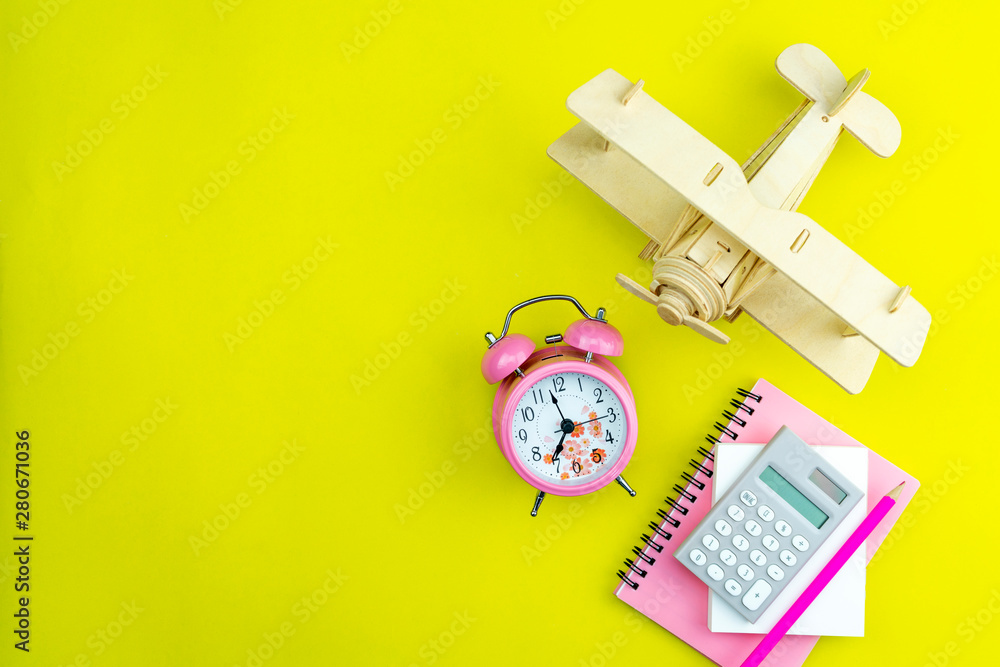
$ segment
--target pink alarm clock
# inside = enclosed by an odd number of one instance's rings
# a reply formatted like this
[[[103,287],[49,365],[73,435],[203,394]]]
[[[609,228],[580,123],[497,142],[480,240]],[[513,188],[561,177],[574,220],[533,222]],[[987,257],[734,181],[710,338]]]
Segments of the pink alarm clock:
[[[636,495],[621,476],[633,453],[637,439],[637,419],[633,395],[623,374],[605,357],[622,355],[624,342],[619,331],[604,320],[605,310],[600,308],[592,318],[575,298],[563,295],[547,295],[521,302],[508,312],[500,338],[485,334],[490,346],[481,363],[483,376],[491,384],[500,382],[493,405],[492,421],[499,450],[521,478],[538,491],[531,513],[534,517],[546,493],[564,496],[576,496],[589,493],[616,481],[632,496]],[[571,301],[586,318],[570,324],[564,335],[547,336],[544,341],[551,346],[539,350],[525,334],[507,334],[513,314],[526,306],[550,300]]]

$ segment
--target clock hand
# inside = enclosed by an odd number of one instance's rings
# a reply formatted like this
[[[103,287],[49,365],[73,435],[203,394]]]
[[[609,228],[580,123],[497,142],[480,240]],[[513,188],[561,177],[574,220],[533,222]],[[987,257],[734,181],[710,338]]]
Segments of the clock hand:
[[[564,417],[558,405],[558,401],[550,389],[550,396],[552,399],[552,403],[556,406],[561,418],[560,429],[554,432],[561,432],[565,435],[566,434],[572,433],[575,428],[575,424],[570,420]]]
[[[555,449],[552,457],[552,461],[555,462],[559,457],[560,452],[563,450],[563,442],[568,434],[564,433],[561,438]]]
[[[558,405],[558,402],[554,395],[552,391],[550,389],[550,396],[552,400],[552,402],[556,407],[562,421],[565,421],[565,418],[561,411],[561,410]]]
[[[591,422],[594,421],[605,418],[611,416],[609,415],[603,415],[603,416],[592,419],[582,422],[576,423],[575,426],[578,426],[586,424]],[[560,429],[554,432],[558,432],[557,433],[562,431],[562,429]]]

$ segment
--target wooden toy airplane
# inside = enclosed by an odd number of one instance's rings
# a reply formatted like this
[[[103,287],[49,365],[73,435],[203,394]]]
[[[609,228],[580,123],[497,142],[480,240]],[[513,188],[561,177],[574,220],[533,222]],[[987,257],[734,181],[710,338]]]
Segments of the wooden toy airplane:
[[[731,323],[744,311],[850,393],[862,391],[882,350],[900,365],[912,366],[919,356],[932,319],[926,309],[909,296],[910,286],[899,287],[810,218],[795,211],[845,129],[880,158],[896,151],[902,134],[897,120],[884,105],[860,90],[870,74],[866,68],[848,81],[826,55],[809,44],[794,44],[776,59],[777,71],[807,98],[742,166],[642,90],[643,81],[634,84],[609,68],[568,96],[567,108],[582,121],[548,147],[548,154],[651,238],[639,257],[655,260],[649,291],[621,273],[616,278],[625,289],[656,306],[658,315],[669,324],[687,326],[716,342],[727,343],[729,338],[708,323],[723,317]]]

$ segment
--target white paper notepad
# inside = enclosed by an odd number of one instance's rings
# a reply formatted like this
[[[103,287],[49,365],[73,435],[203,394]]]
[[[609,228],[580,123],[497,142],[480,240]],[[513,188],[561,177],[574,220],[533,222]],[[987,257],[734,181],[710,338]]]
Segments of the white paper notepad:
[[[864,629],[866,585],[865,550],[860,548],[787,633],[794,635],[864,636]],[[865,518],[867,503],[862,500],[850,513],[755,624],[751,624],[715,593],[709,592],[708,625],[712,632],[763,634],[770,630]],[[713,504],[723,495],[761,451],[765,445],[722,443],[716,447]],[[826,459],[860,489],[868,489],[868,450],[863,447],[835,446],[813,446],[814,450]]]

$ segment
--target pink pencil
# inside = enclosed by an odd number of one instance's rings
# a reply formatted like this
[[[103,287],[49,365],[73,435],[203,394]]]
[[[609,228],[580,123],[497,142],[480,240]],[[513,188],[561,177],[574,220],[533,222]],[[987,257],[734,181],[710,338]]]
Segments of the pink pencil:
[[[793,625],[873,531],[894,506],[905,485],[905,481],[884,496],[816,577],[743,663],[740,667],[758,667]]]

